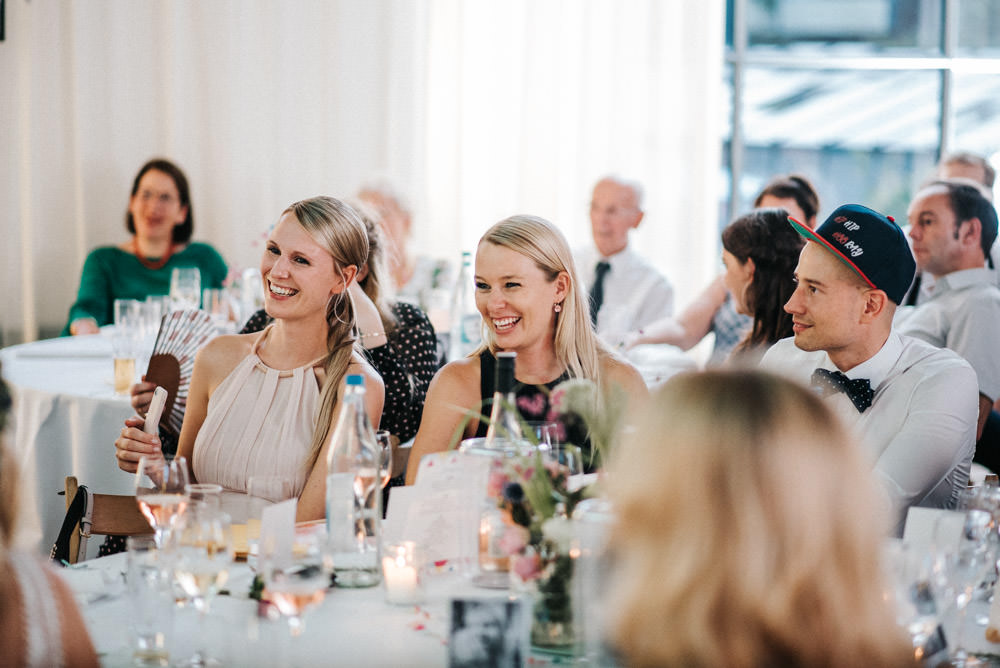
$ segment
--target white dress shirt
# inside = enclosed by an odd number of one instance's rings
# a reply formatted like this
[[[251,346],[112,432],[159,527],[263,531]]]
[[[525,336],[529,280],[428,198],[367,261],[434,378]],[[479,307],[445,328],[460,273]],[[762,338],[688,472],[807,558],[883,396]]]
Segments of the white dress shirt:
[[[605,275],[603,285],[603,303],[598,313],[596,331],[603,340],[610,345],[615,346],[623,341],[625,334],[645,327],[659,319],[673,314],[673,286],[652,264],[626,246],[625,250],[605,259],[593,247],[576,253],[576,259],[581,278],[584,282],[584,294],[588,296],[595,279],[595,268],[599,261],[609,262],[610,269]]]
[[[997,350],[997,338],[1000,333],[1000,290],[996,286],[996,273],[983,267],[953,272],[937,278],[928,300],[914,307],[900,308],[896,320],[896,328],[900,333],[916,337],[938,347],[953,350],[968,361],[976,372],[981,393],[992,401],[1000,398],[1000,357]]]
[[[975,373],[967,362],[951,351],[937,348],[920,340],[892,332],[877,354],[845,373],[850,379],[868,378],[874,391],[873,404],[861,414],[843,393],[832,394],[824,400],[854,431],[892,503],[896,535],[900,535],[908,508],[913,505],[938,508],[955,508],[959,490],[966,488],[975,446],[978,411],[978,390]],[[760,367],[779,373],[808,386],[815,368],[838,370],[824,351],[807,352],[796,348],[793,337],[776,342],[763,358]]]

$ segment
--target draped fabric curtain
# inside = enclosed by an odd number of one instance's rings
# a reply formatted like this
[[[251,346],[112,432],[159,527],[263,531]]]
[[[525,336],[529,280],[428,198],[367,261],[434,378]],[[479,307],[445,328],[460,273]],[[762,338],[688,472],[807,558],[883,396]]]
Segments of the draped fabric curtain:
[[[257,265],[265,233],[288,203],[315,194],[349,195],[374,176],[387,178],[409,197],[414,213],[413,252],[456,259],[491,223],[513,213],[536,213],[557,222],[575,246],[589,242],[588,191],[599,177],[612,171],[646,184],[646,219],[635,235],[642,250],[675,281],[683,303],[716,269],[723,15],[721,0],[567,0],[484,2],[453,0],[191,1],[7,0],[6,40],[0,43],[0,123],[6,140],[0,170],[0,213],[7,250],[4,275],[3,345],[53,334],[64,324],[88,250],[127,239],[123,221],[131,181],[143,161],[165,155],[185,169],[191,183],[196,238],[215,245],[234,269]]]

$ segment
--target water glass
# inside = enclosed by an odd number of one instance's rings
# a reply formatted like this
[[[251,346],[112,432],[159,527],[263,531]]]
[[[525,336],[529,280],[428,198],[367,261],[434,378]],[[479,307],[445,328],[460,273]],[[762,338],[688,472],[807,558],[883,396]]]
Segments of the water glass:
[[[215,511],[221,510],[221,496],[223,489],[221,485],[212,483],[193,483],[185,486],[185,490],[189,500],[189,507],[193,508],[203,506]]]
[[[141,302],[130,299],[115,299],[114,304],[114,331],[112,337],[112,344],[114,363],[114,390],[117,395],[126,395],[136,376],[137,358],[140,354],[143,340],[143,326]]]
[[[127,588],[130,605],[130,620],[133,632],[133,664],[138,667],[164,667],[169,665],[168,643],[172,631],[175,602],[172,586],[172,573],[165,553],[157,549],[154,537],[146,536],[129,536],[126,541],[127,551]]]
[[[205,288],[202,292],[202,309],[209,314],[218,333],[226,333],[231,329],[230,325],[231,321],[231,312],[229,300],[225,290],[220,288]]]
[[[174,268],[171,273],[170,294],[172,310],[179,310],[198,309],[200,305],[201,291],[201,281],[200,270],[195,267]]]

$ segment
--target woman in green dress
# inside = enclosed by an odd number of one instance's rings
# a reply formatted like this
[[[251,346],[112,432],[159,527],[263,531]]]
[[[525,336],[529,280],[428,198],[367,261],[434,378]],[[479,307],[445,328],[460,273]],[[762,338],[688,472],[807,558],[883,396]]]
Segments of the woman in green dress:
[[[113,323],[113,300],[121,298],[145,299],[148,295],[168,295],[172,269],[182,267],[195,267],[200,269],[202,288],[220,288],[227,274],[227,267],[218,252],[208,244],[190,241],[193,231],[193,214],[187,179],[177,166],[165,159],[153,159],[143,166],[134,181],[126,217],[126,227],[133,237],[118,246],[99,247],[89,254],[84,265],[76,301],[70,309],[69,320],[62,335],[95,334],[100,326]]]

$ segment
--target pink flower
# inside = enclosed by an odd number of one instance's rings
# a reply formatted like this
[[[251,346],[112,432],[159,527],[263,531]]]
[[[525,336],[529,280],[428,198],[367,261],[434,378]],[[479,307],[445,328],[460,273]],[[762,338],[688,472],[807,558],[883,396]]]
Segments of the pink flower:
[[[492,498],[499,498],[502,493],[504,487],[508,481],[507,476],[501,471],[490,471],[487,484],[487,495]]]
[[[533,552],[526,555],[520,555],[512,556],[510,561],[512,570],[523,580],[531,580],[539,577],[541,570],[541,561],[539,555]]]
[[[506,555],[513,555],[522,551],[527,544],[530,537],[529,531],[526,528],[516,525],[505,527],[505,530],[499,541],[499,547]]]

